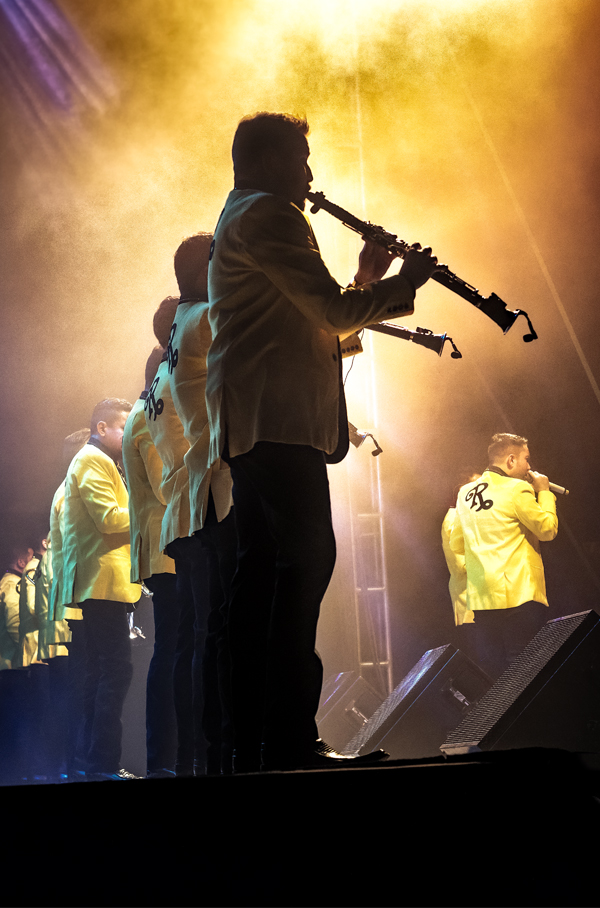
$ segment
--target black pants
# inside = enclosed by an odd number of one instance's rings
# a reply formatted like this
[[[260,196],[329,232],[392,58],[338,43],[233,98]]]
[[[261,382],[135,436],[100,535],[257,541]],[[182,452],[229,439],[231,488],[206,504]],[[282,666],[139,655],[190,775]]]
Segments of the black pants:
[[[113,773],[120,769],[122,734],[121,718],[123,706],[133,675],[127,604],[109,600],[87,599],[82,604],[85,639],[86,667],[83,709],[82,749],[86,762],[87,771]]]
[[[506,670],[548,619],[548,607],[541,603],[532,601],[513,608],[501,609],[479,610],[474,612],[476,644],[479,664],[495,681]]]
[[[179,616],[173,678],[177,724],[177,749],[176,770],[179,775],[192,775],[195,766],[204,765],[206,758],[206,742],[202,727],[202,718],[204,710],[203,665],[209,607],[208,572],[205,553],[197,536],[174,539],[166,548],[166,553],[175,560],[179,609]]]
[[[336,552],[332,524],[327,469],[323,453],[308,446],[259,442],[249,453],[227,459],[231,468],[238,541],[238,566],[232,585],[229,622],[232,669],[232,704],[236,761],[252,770],[259,765],[261,741],[267,751],[283,748],[299,751],[312,747],[318,735],[315,719],[322,685],[322,663],[314,648],[320,605],[333,572]]]
[[[70,619],[68,622],[71,633],[71,640],[68,644],[67,701],[68,718],[67,723],[67,734],[66,757],[67,773],[71,774],[78,770],[85,770],[87,763],[87,754],[82,752],[83,744],[83,710],[86,664],[85,632],[82,619]]]
[[[25,779],[33,780],[37,776],[43,776],[48,772],[47,755],[42,726],[44,711],[48,701],[47,680],[48,665],[38,664],[24,668],[4,670],[0,673],[0,781],[4,784],[14,784]]]
[[[177,740],[177,726],[173,679],[173,672],[180,615],[180,605],[176,585],[177,581],[175,573],[161,573],[146,579],[146,584],[153,594],[152,600],[154,623],[154,648],[148,671],[146,687],[146,733],[147,771],[175,770]]]
[[[29,700],[29,673],[27,669],[5,669],[0,674],[0,784],[5,785],[16,784],[29,774],[28,749],[27,709]]]
[[[46,735],[51,775],[58,775],[67,771],[66,756],[66,751],[68,735],[68,678],[69,658],[66,654],[49,658],[48,663],[49,704],[46,728]]]
[[[209,607],[203,669],[204,707],[203,724],[204,734],[207,741],[206,769],[209,774],[231,773],[233,746],[233,733],[231,715],[231,670],[228,635],[228,617],[231,586],[237,563],[237,541],[234,508],[222,521],[218,521],[211,495],[205,525],[197,534],[205,552],[208,571]]]
[[[229,702],[230,667],[227,634],[227,618],[229,589],[236,563],[237,544],[233,512],[218,523],[211,498],[205,526],[192,537],[174,540],[167,547],[167,553],[175,559],[179,593],[182,604],[176,656],[175,682],[179,737],[178,772],[188,772],[216,774],[230,772],[233,746]]]

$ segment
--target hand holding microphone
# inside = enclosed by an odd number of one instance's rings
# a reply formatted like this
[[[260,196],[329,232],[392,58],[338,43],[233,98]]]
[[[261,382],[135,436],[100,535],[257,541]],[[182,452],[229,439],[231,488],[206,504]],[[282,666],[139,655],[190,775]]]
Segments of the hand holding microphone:
[[[527,476],[528,481],[532,483],[535,493],[544,490],[548,490],[552,492],[556,495],[568,495],[569,491],[564,487],[551,483],[545,475],[535,472],[537,471],[530,470]]]

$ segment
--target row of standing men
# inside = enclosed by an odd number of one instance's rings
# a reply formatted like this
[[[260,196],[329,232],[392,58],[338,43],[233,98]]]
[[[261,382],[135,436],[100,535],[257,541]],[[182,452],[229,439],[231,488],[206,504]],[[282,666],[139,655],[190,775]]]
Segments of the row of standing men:
[[[175,667],[171,675],[178,733],[175,772],[226,771],[231,768],[227,705],[231,705],[235,772],[359,765],[385,759],[383,751],[358,756],[337,753],[319,738],[316,718],[324,671],[315,646],[321,603],[334,569],[336,554],[327,469],[348,453],[348,433],[341,364],[344,339],[372,323],[414,312],[415,292],[435,273],[437,259],[417,244],[406,252],[399,274],[384,277],[395,255],[367,239],[352,283],[343,289],[326,267],[304,208],[311,184],[307,122],[286,114],[262,112],[240,121],[232,144],[234,182],[212,237],[201,234],[184,242],[174,256],[180,293],[174,321],[167,302],[159,308],[154,325],[165,321],[165,334],[155,331],[165,359],[154,374],[151,358],[144,392],[134,406],[120,399],[103,400],[92,415],[90,440],[72,460],[65,481],[63,524],[51,538],[58,605],[81,608],[83,621],[71,620],[70,675],[78,664],[85,677],[73,766],[92,776],[130,777],[120,765],[122,705],[132,677],[127,615],[140,597],[140,580],[152,590],[159,641],[169,639]],[[153,482],[143,455],[151,441],[161,463],[160,482],[152,491],[163,510],[157,549],[153,551],[144,507],[136,505],[137,481],[146,470],[146,495]],[[176,588],[178,605],[162,628],[161,594],[170,586]],[[148,747],[149,772],[172,772],[159,752]],[[223,644],[223,602],[228,602],[230,673]],[[162,715],[152,696],[156,652],[149,671],[149,716]],[[199,716],[208,744],[202,757],[197,750]],[[194,634],[182,632],[195,609]],[[128,489],[119,471],[121,444]],[[201,580],[196,566],[206,564]]]
[[[105,398],[94,409],[89,430],[75,432],[65,440],[66,476],[51,501],[50,533],[32,549],[16,552],[0,588],[3,726],[13,743],[2,759],[5,782],[20,778],[129,779],[135,776],[121,766],[123,706],[132,680],[131,616],[144,591],[152,596],[155,644],[147,678],[146,715],[147,773],[148,777],[231,772],[233,742],[228,702],[227,592],[237,559],[230,470],[220,461],[208,468],[208,429],[204,397],[207,350],[211,340],[206,287],[211,234],[198,234],[181,243],[174,260],[181,296],[165,298],[154,315],[153,326],[158,343],[147,359],[144,388],[134,405],[121,398]]]

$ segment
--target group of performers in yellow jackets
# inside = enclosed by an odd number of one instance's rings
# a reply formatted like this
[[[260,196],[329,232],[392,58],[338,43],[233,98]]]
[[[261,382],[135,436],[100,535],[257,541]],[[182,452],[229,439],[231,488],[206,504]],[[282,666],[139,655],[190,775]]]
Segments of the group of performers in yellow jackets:
[[[285,115],[259,114],[241,121],[233,145],[235,183],[213,236],[202,232],[182,242],[173,262],[181,296],[165,298],[153,316],[157,345],[148,358],[143,392],[133,405],[119,398],[103,399],[93,411],[89,432],[76,433],[77,449],[52,503],[50,543],[39,557],[36,586],[18,577],[19,559],[0,584],[0,668],[52,663],[69,648],[67,773],[93,778],[132,778],[121,765],[121,713],[132,675],[129,617],[146,586],[154,601],[155,646],[147,681],[148,776],[323,767],[381,760],[386,754],[343,755],[319,740],[315,721],[323,670],[314,647],[320,604],[336,560],[326,464],[341,461],[349,447],[341,371],[342,339],[372,322],[413,312],[415,292],[435,271],[437,259],[417,245],[407,252],[399,274],[382,280],[394,256],[366,241],[354,283],[342,289],[328,272],[303,209],[311,181],[306,122]],[[444,521],[444,547],[448,560],[456,624],[472,622],[480,635],[482,658],[493,676],[535,632],[547,602],[538,540],[551,540],[557,532],[555,501],[546,477],[531,471],[526,438],[503,434],[493,438],[487,470],[459,490],[455,512]],[[18,644],[11,607],[18,581],[23,602]],[[29,623],[37,608],[40,624]]]

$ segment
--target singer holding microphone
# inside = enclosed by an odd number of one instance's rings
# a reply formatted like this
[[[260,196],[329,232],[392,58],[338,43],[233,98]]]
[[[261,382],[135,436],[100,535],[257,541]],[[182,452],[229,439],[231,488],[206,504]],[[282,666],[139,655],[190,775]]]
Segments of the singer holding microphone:
[[[488,467],[478,479],[462,487],[458,495],[455,521],[449,545],[455,554],[464,554],[467,579],[467,608],[474,612],[478,655],[482,667],[495,681],[546,622],[547,599],[544,572],[539,542],[554,540],[558,529],[556,500],[547,477],[531,470],[527,438],[502,432],[494,435],[488,450]]]

